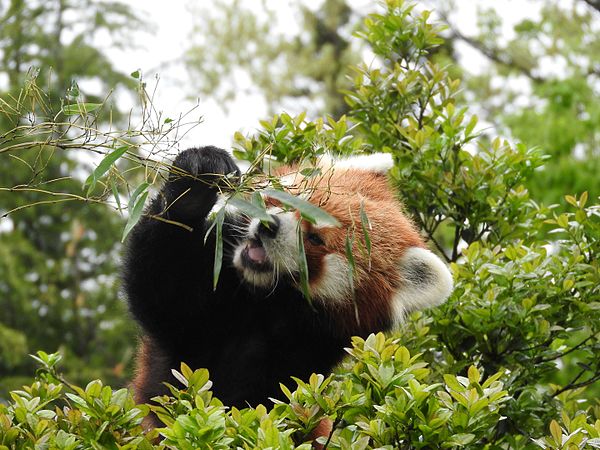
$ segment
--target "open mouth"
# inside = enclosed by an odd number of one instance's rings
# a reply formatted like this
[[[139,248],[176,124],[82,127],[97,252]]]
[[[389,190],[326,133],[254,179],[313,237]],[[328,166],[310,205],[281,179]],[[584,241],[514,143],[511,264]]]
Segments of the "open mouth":
[[[244,265],[256,271],[270,271],[272,266],[267,256],[266,250],[263,246],[261,241],[257,239],[250,239],[246,246],[242,251],[241,258]]]

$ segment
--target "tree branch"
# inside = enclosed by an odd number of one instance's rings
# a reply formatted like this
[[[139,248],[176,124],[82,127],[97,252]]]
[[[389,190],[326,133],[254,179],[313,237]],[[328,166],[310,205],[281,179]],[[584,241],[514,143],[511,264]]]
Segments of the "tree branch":
[[[585,369],[579,373],[569,384],[555,392],[551,397],[555,397],[566,391],[575,389],[587,386],[599,380],[600,380],[600,372],[597,372],[594,376],[587,380],[577,383],[575,382],[585,373]]]
[[[440,12],[441,19],[447,24],[452,37],[461,40],[477,50],[486,57],[491,60],[506,67],[514,69],[522,73],[536,83],[541,83],[545,81],[545,79],[532,73],[530,69],[518,63],[513,59],[509,58],[501,49],[491,48],[475,38],[465,35],[452,25],[446,13]],[[600,2],[600,0],[588,0],[595,3]]]
[[[543,358],[537,358],[535,361],[536,365],[538,363],[548,362],[553,361],[566,355],[578,349],[584,345],[590,340],[596,337],[596,335],[592,334],[584,340],[578,344],[566,351],[562,353],[559,353],[551,357]]]

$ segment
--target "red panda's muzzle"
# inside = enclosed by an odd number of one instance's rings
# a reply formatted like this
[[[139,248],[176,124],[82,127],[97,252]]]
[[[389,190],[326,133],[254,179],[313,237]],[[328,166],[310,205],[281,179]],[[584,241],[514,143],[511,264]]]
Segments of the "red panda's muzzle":
[[[240,273],[243,280],[255,287],[271,289],[283,278],[293,283],[298,277],[298,249],[296,235],[298,220],[294,213],[272,208],[269,212],[272,220],[268,223],[264,223],[257,219],[252,219],[248,224],[245,234],[234,253],[233,263]]]
[[[257,270],[266,269],[270,268],[269,260],[265,249],[262,244],[260,240],[252,239],[248,241],[246,247],[242,251],[242,259],[245,264],[249,265],[253,268]]]

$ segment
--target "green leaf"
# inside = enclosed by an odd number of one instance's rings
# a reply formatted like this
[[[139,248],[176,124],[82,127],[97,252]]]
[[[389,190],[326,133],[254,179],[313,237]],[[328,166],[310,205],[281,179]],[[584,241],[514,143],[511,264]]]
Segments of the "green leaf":
[[[130,146],[126,145],[118,148],[114,150],[105,156],[91,174],[87,178],[84,184],[84,188],[88,185],[87,194],[88,196],[92,193],[95,187],[97,182],[112,166],[118,159],[122,157],[129,148]]]
[[[354,275],[356,271],[356,265],[353,253],[353,238],[346,234],[345,245],[345,251],[349,266],[348,274],[347,275],[351,286],[354,287]],[[353,288],[353,302],[355,318],[357,324],[360,324],[360,317]]]
[[[350,235],[347,235],[345,241],[345,252],[350,268],[349,272],[350,272],[349,276],[351,277],[351,282],[353,279],[353,275],[356,270],[356,265],[352,250],[353,250],[353,238],[350,237]]]
[[[556,420],[552,420],[549,427],[551,433],[554,440],[556,444],[561,444],[562,440],[562,430],[560,426]]]
[[[300,222],[298,223],[297,230],[298,256],[297,254],[300,277],[300,284],[301,290],[307,300],[311,303],[310,289],[309,284],[309,275],[308,268],[305,251],[302,231]]]
[[[451,374],[444,374],[443,376],[446,386],[456,392],[464,392],[465,390],[464,386],[460,384],[455,376]]]
[[[216,290],[217,285],[219,278],[222,266],[223,253],[223,249],[222,228],[225,216],[225,208],[221,208],[217,213],[215,219],[215,228],[216,232],[215,245],[215,252],[213,268],[213,290]]]
[[[120,200],[120,196],[115,181],[112,179],[110,179],[110,185],[113,196],[117,205],[118,210],[122,215],[122,208]]]
[[[128,208],[129,216],[128,221],[125,227],[121,241],[123,242],[131,230],[139,220],[142,214],[144,205],[148,194],[149,183],[144,182],[133,192],[130,198]]]
[[[279,201],[288,207],[298,210],[304,218],[314,224],[327,225],[336,227],[340,225],[339,221],[321,209],[307,201],[283,191],[272,189],[266,189],[263,194]]]
[[[587,202],[588,198],[588,193],[589,192],[585,191],[581,194],[579,201],[579,206],[580,208],[584,208]]]
[[[473,115],[470,120],[465,129],[465,133],[464,131],[465,137],[470,136],[478,121],[478,117],[475,115]]]
[[[300,171],[301,175],[302,175],[307,178],[311,178],[322,175],[322,171],[320,168],[316,167],[317,168],[307,167],[309,168],[305,168]]]
[[[468,378],[471,383],[478,383],[480,380],[481,376],[478,370],[475,366],[470,366],[468,370]]]
[[[564,197],[567,202],[568,203],[575,207],[579,206],[578,205],[577,201],[575,197],[571,195],[565,195],[565,197]]]
[[[361,202],[360,207],[359,216],[360,214],[361,225],[365,242],[368,258],[369,256],[369,263],[370,265],[371,247],[372,245],[369,232],[372,228],[371,224],[364,208],[364,202]]]
[[[63,105],[62,112],[66,115],[75,115],[79,114],[84,115],[100,108],[103,105],[99,103],[77,103],[75,104]]]
[[[255,203],[248,202],[239,196],[233,196],[227,200],[227,203],[237,208],[242,212],[253,218],[256,218],[264,222],[273,223],[273,219],[270,214],[268,214],[264,208],[259,206]]]
[[[568,229],[569,225],[568,215],[566,214],[562,214],[556,218],[557,224],[564,229]]]
[[[454,445],[458,446],[462,446],[466,445],[470,443],[475,439],[475,435],[474,434],[464,433],[460,433],[454,435],[449,438],[449,442],[445,443],[449,446],[454,446]]]

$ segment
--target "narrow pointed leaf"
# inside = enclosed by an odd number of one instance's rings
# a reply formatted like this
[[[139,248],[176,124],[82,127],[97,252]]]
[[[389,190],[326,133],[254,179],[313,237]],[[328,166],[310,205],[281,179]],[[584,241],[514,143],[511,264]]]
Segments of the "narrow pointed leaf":
[[[215,251],[213,271],[213,289],[216,290],[217,285],[219,278],[222,266],[223,252],[223,247],[222,230],[225,214],[225,208],[221,208],[218,212],[215,218],[215,228],[216,232],[215,245]]]
[[[272,189],[268,189],[264,191],[265,195],[273,198],[279,201],[288,207],[298,210],[304,218],[314,224],[318,223],[323,225],[338,226],[341,224],[335,218],[320,208],[303,199],[283,191]]]
[[[145,202],[147,198],[148,194],[149,183],[144,182],[133,192],[130,198],[128,208],[129,218],[124,230],[122,238],[122,242],[123,242],[131,230],[139,220],[142,214]]]
[[[62,110],[65,115],[75,115],[80,114],[84,115],[95,110],[96,110],[102,106],[102,104],[96,103],[78,103],[76,104],[64,105]]]
[[[300,284],[301,290],[307,300],[311,303],[311,299],[309,285],[309,275],[308,268],[305,251],[302,231],[299,223],[297,228],[298,258],[298,263],[300,275]]]
[[[117,160],[123,156],[125,152],[129,149],[129,146],[121,146],[108,154],[103,158],[99,164],[90,175],[89,175],[84,184],[84,187],[88,185],[87,195],[89,196],[93,191],[95,187],[97,182],[105,173],[109,171],[112,166]]]
[[[260,207],[253,203],[248,202],[239,196],[235,196],[228,199],[227,203],[239,209],[243,213],[253,218],[256,218],[264,222],[272,223],[273,221],[272,217],[267,213],[265,209]]]

